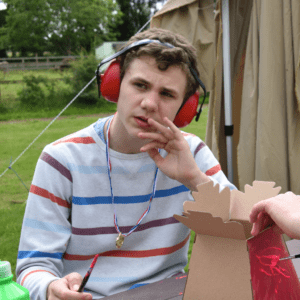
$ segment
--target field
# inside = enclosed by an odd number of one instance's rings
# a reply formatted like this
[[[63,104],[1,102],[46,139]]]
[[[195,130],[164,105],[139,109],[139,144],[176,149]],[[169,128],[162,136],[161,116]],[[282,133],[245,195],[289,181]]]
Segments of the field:
[[[14,71],[6,72],[0,71],[0,82],[9,81],[23,81],[24,76],[34,75],[35,76],[44,76],[51,80],[58,80],[57,83],[59,85],[65,85],[61,80],[66,77],[71,77],[72,73],[67,71],[61,72],[58,70],[35,70],[33,71]],[[21,91],[24,87],[24,82],[19,82],[17,83],[0,83],[0,104],[1,104],[10,109],[15,108],[18,104],[17,99],[17,95],[19,91]]]
[[[63,108],[69,103],[86,84],[86,82],[79,84],[76,83],[76,87],[73,89],[71,85],[66,83],[64,79],[71,79],[73,75],[72,71],[66,70],[63,72],[56,70],[38,70],[34,71],[13,71],[6,73],[0,70],[0,99],[0,121],[48,118],[53,118],[60,113]],[[28,92],[28,87],[23,80],[27,77],[32,76],[46,78],[48,83],[54,84],[54,96],[49,94],[51,90],[42,83],[38,85],[41,89],[41,91],[37,90],[37,85],[32,85],[30,92],[35,93],[34,95],[46,103],[37,108],[25,108],[21,106],[21,102],[18,93],[24,91]],[[89,115],[101,112],[115,112],[115,105],[103,100],[96,100],[97,104],[90,105],[76,99],[76,101],[62,114],[63,116],[78,115]],[[98,99],[96,85],[96,81],[93,82],[94,96]],[[88,76],[91,73],[89,80],[93,78],[94,72],[88,72]],[[59,101],[63,101],[60,105],[56,106]],[[12,83],[7,83],[7,81],[14,82]],[[44,97],[40,96],[41,92]],[[31,95],[29,98],[32,99]]]
[[[10,261],[14,273],[16,265],[16,261],[21,228],[25,207],[25,203],[28,193],[25,187],[12,170],[8,170],[0,179],[0,246],[0,260],[5,260]],[[17,173],[29,189],[36,163],[43,148],[49,143],[59,138],[83,128],[96,121],[100,116],[100,114],[91,116],[69,116],[55,121],[49,128],[28,150],[12,167]],[[24,120],[15,122],[0,122],[0,176],[8,167],[11,159],[16,159],[19,155],[49,123],[49,120]],[[195,134],[204,140],[207,120],[207,107],[205,107],[198,123],[194,121],[187,127],[184,130]],[[190,252],[193,242],[193,237],[190,244]],[[14,202],[24,202],[18,204]]]

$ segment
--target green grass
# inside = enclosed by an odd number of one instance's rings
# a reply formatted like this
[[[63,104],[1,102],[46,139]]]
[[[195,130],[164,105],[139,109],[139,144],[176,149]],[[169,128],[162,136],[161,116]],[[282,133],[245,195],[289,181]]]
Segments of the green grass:
[[[48,69],[50,70],[29,70],[25,71],[21,70],[17,70],[6,72],[0,71],[0,81],[3,80],[7,80],[11,81],[16,80],[23,80],[24,75],[46,76],[50,79],[62,78],[66,75],[70,76],[72,74],[66,70],[67,71],[61,72],[58,70],[54,70]]]
[[[21,120],[27,120],[45,118],[53,118],[57,116],[63,109],[53,109],[51,110],[27,111],[18,110],[8,113],[0,114],[0,121]],[[83,116],[100,113],[108,112],[112,113],[116,111],[116,105],[108,102],[104,102],[103,104],[96,106],[87,106],[85,107],[72,104],[67,110],[62,113],[61,116],[76,116],[78,115]]]
[[[0,260],[10,261],[15,281],[15,270],[20,234],[25,208],[25,204],[15,204],[10,201],[26,201],[28,192],[17,177],[12,170],[8,170],[0,179]],[[55,122],[48,129],[36,142],[12,167],[18,174],[29,189],[37,160],[43,149],[47,144],[51,142],[87,126],[96,121],[101,116],[83,117],[70,116]],[[0,124],[0,175],[9,166],[10,158],[15,159],[34,139],[44,128],[48,125],[49,121],[26,120],[14,123],[4,123]],[[205,107],[198,123],[194,121],[188,126],[184,128],[184,131],[194,133],[204,140],[207,120],[207,107]],[[189,258],[194,239],[193,234],[190,243]]]

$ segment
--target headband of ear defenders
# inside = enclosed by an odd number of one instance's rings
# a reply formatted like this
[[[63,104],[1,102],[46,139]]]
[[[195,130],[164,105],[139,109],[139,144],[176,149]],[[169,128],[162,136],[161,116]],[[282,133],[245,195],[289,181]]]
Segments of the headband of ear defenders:
[[[155,43],[163,45],[169,48],[174,48],[175,46],[169,43],[165,43],[158,40],[150,39],[144,39],[132,43],[124,48],[118,52],[102,60],[98,66],[96,72],[97,84],[100,85],[100,68],[105,64],[127,52],[131,49],[137,47],[151,43]],[[198,121],[201,113],[202,111],[202,107],[204,103],[207,93],[206,94],[206,89],[203,83],[198,76],[196,71],[191,67],[191,64],[188,64],[189,69],[191,73],[204,92],[204,95],[203,100],[200,106],[199,110],[196,115],[196,121]],[[184,104],[185,103],[183,103],[179,110],[180,112],[180,110]],[[100,89],[98,89],[99,93],[99,97],[100,95]]]

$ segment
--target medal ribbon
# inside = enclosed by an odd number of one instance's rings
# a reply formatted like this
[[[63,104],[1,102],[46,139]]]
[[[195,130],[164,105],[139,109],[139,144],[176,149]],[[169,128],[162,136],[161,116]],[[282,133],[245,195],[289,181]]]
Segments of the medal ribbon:
[[[109,147],[110,127],[111,123],[113,119],[114,118],[110,119],[107,128],[107,138],[106,149],[107,169],[110,184],[110,188],[111,192],[112,202],[114,206],[114,225],[118,233],[124,237],[126,237],[130,235],[140,224],[146,215],[149,213],[151,206],[152,201],[155,195],[157,179],[158,168],[156,167],[154,180],[152,192],[151,196],[149,200],[149,204],[147,209],[144,212],[137,222],[136,225],[131,228],[127,234],[123,234],[120,230],[117,220],[117,214],[115,205],[114,201],[114,197],[111,178],[111,162],[109,156]]]

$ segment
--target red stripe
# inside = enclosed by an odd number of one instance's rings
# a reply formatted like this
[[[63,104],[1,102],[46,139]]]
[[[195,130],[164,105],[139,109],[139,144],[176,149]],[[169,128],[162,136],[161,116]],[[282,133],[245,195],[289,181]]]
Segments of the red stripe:
[[[76,143],[87,144],[91,144],[95,143],[94,139],[91,137],[73,137],[75,138],[63,139],[56,142],[52,144],[55,145],[62,143]]]
[[[161,248],[149,250],[140,251],[122,250],[113,250],[105,252],[99,254],[99,256],[108,257],[122,257],[139,258],[157,256],[167,255],[172,253],[180,249],[188,242],[190,235],[188,235],[182,242],[176,245],[171,247]],[[91,255],[74,255],[66,253],[64,255],[64,259],[69,260],[81,260],[79,261],[94,259],[92,258],[96,255],[95,254]]]
[[[219,172],[220,170],[221,172],[221,168],[220,164],[219,164],[215,166],[205,172],[205,173],[207,176],[211,176]]]
[[[47,272],[55,276],[56,278],[56,275],[48,271],[44,270],[35,270],[33,271],[32,271],[25,275],[23,279],[22,280],[21,284],[23,287],[23,284],[26,278],[31,274],[38,272]]]
[[[36,195],[49,199],[53,202],[58,204],[59,205],[64,207],[71,208],[71,204],[67,202],[67,201],[60,198],[51,193],[50,193],[46,190],[42,188],[38,187],[34,185],[31,185],[30,190],[30,192]]]

